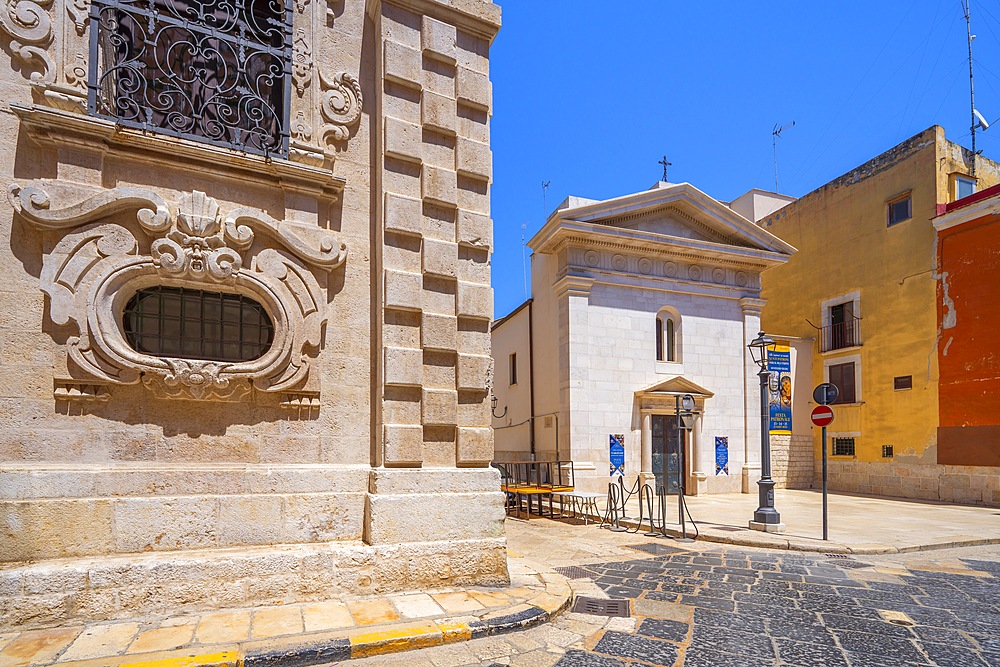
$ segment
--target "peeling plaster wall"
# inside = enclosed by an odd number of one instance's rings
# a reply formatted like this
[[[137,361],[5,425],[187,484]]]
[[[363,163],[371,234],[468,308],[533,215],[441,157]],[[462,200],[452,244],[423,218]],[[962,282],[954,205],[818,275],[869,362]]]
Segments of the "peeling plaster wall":
[[[1000,329],[1000,313],[996,301],[997,276],[1000,272],[1000,215],[987,215],[939,232],[938,248],[940,272],[938,310],[941,326],[941,342],[938,358],[940,370],[940,425],[938,429],[938,462],[945,464],[1000,466],[1000,352],[997,348],[997,333]]]

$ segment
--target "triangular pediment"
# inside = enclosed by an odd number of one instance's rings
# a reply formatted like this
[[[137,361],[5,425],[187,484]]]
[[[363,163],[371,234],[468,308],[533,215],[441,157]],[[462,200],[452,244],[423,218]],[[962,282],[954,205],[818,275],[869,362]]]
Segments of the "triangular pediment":
[[[585,204],[560,210],[557,214],[559,218],[602,227],[624,229],[656,236],[668,243],[677,242],[683,245],[685,241],[705,242],[790,255],[795,250],[790,245],[742,216],[721,202],[707,195],[688,183],[674,184],[661,183],[654,189],[603,201]]]
[[[682,376],[676,376],[667,380],[635,392],[637,396],[669,396],[689,394],[697,398],[711,398],[715,394],[692,381]]]
[[[639,231],[677,239],[695,240],[744,247],[757,247],[757,244],[751,243],[738,235],[700,219],[697,213],[682,203],[648,209],[629,215],[615,217],[594,222],[598,224]]]

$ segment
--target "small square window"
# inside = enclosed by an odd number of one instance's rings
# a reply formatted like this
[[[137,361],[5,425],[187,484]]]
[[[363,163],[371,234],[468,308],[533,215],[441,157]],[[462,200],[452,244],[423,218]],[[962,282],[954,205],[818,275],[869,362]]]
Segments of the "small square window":
[[[894,453],[892,445],[882,445],[882,458],[893,458]]]
[[[910,219],[912,216],[911,197],[910,192],[906,194],[889,201],[887,207],[887,225],[891,226],[897,223]]]
[[[970,196],[975,193],[976,180],[971,178],[959,176],[955,177],[955,200]]]
[[[912,389],[912,374],[907,376],[898,376],[894,378],[894,390],[905,390]]]
[[[832,440],[832,456],[855,456],[855,441],[853,437],[834,437]]]

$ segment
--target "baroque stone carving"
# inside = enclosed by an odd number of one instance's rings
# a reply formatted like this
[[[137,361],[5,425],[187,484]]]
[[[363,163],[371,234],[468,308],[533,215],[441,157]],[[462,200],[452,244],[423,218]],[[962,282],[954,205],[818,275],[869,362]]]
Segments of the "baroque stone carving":
[[[237,208],[223,217],[218,202],[200,191],[183,194],[175,208],[151,189],[128,187],[99,190],[45,180],[26,185],[11,184],[7,198],[22,218],[39,229],[66,233],[42,262],[41,287],[50,298],[50,317],[55,324],[77,329],[66,342],[68,358],[93,380],[111,384],[134,384],[141,381],[161,396],[194,399],[238,400],[253,388],[277,393],[301,388],[319,351],[323,324],[326,320],[326,299],[313,272],[333,270],[346,260],[346,247],[326,230],[279,221],[257,209]],[[124,304],[138,290],[159,284],[244,294],[263,305],[274,324],[273,345],[259,358],[241,363],[154,356],[134,350],[124,338],[120,321]],[[260,247],[265,240],[275,247]]]
[[[52,81],[54,74],[54,65],[46,49],[52,39],[52,22],[47,10],[53,0],[5,0],[5,6],[0,12],[0,29],[10,37],[10,48],[15,60],[32,70],[28,78],[34,83],[43,83]]]
[[[74,25],[77,35],[83,36],[85,32],[88,19],[89,7],[89,0],[67,0],[66,5],[68,13]]]
[[[349,128],[359,121],[363,106],[363,99],[360,83],[356,78],[346,72],[338,72],[328,79],[320,70],[319,75],[322,94],[320,110],[324,124],[321,128],[320,133],[325,141],[345,141],[349,136],[350,132]]]
[[[297,32],[293,44],[292,69],[292,80],[299,98],[303,96],[307,87],[311,84],[314,66],[311,47],[307,38],[305,30],[300,28]]]

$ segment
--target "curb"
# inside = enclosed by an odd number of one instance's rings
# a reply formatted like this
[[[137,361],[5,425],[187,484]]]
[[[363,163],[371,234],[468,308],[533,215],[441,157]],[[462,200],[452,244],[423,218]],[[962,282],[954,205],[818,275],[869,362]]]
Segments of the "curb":
[[[539,565],[533,564],[525,569],[539,580],[532,587],[534,597],[505,608],[500,608],[481,616],[471,615],[421,619],[380,626],[364,626],[307,635],[293,635],[251,640],[225,645],[190,647],[139,655],[122,655],[58,663],[58,667],[304,667],[444,645],[528,629],[547,622],[569,607],[573,594],[567,578]]]
[[[901,546],[882,544],[867,544],[854,546],[831,542],[815,544],[790,540],[779,537],[768,539],[754,539],[754,537],[728,534],[720,535],[702,531],[696,540],[738,546],[790,551],[841,554],[866,555],[878,555],[916,552],[955,548],[1000,544],[1000,538],[977,538],[959,539],[947,542]],[[618,523],[631,529],[638,527],[634,519],[623,519]],[[680,529],[667,528],[666,533],[672,537],[682,537]],[[688,530],[688,537],[692,536],[693,530]]]
[[[546,593],[541,595],[552,598],[552,603],[545,606],[527,604],[498,612],[497,616],[480,619],[457,618],[418,622],[374,631],[361,629],[336,639],[290,645],[278,650],[248,650],[241,661],[242,667],[300,667],[431,647],[524,630],[549,621],[570,605],[570,596],[559,596]]]

